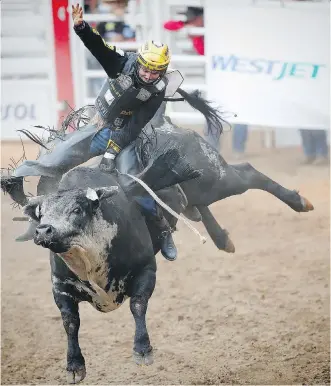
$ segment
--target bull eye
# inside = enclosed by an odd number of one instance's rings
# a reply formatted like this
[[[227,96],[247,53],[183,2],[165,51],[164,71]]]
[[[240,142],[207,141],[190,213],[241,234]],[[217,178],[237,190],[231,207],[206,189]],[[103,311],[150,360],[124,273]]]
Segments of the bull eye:
[[[82,212],[81,208],[79,207],[78,207],[74,209],[73,212],[73,213],[77,214],[81,214]]]

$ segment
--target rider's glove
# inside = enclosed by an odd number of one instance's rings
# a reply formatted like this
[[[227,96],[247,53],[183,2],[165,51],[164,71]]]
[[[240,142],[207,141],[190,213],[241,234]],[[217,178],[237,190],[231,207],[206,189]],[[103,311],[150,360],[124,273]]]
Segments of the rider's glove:
[[[113,171],[115,167],[115,155],[109,152],[105,152],[104,156],[100,163],[99,167],[102,171],[107,172],[109,173]]]

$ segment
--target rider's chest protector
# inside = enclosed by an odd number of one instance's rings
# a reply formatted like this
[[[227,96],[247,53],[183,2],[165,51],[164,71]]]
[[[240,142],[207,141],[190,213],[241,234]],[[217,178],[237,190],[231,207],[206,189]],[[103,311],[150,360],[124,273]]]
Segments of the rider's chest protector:
[[[157,83],[155,85],[147,86],[141,86],[135,87],[133,80],[130,75],[120,74],[116,79],[107,79],[96,99],[95,105],[98,111],[104,120],[109,123],[112,129],[121,129],[131,118],[135,111],[142,107],[143,104],[151,98],[165,89],[167,84],[167,79],[163,78]]]

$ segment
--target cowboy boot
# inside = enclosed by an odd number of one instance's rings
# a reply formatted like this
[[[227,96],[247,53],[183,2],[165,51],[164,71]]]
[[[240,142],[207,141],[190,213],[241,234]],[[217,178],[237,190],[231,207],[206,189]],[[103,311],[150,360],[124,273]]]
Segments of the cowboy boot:
[[[162,211],[157,205],[157,213],[155,217],[154,215],[152,220],[157,228],[159,229],[160,234],[159,239],[160,237],[160,246],[162,255],[168,260],[172,261],[176,260],[177,256],[177,249],[173,240],[172,235],[172,231],[170,226],[167,220],[164,216]]]

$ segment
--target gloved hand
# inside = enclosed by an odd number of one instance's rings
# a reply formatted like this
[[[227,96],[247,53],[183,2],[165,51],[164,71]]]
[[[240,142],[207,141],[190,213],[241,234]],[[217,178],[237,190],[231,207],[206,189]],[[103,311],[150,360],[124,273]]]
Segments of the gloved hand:
[[[99,165],[100,170],[105,171],[103,172],[111,173],[115,168],[115,155],[111,153],[105,153],[105,154],[101,161]]]

